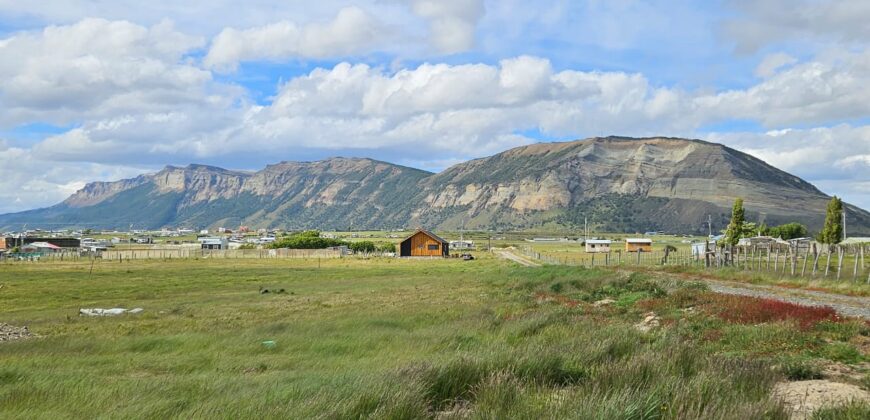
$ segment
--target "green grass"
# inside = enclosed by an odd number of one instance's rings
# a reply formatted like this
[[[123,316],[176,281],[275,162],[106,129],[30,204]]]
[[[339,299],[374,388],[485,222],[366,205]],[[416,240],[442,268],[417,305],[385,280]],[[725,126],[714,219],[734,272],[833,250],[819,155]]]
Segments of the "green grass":
[[[821,325],[806,331],[786,322],[764,325],[734,325],[700,312],[688,316],[685,307],[703,307],[704,286],[676,281],[664,282],[643,275],[564,267],[524,268],[483,256],[476,261],[368,259],[314,260],[187,260],[96,263],[92,275],[86,262],[0,265],[0,321],[29,327],[42,338],[0,344],[0,418],[90,418],[94,417],[197,418],[558,418],[787,418],[787,410],[769,395],[774,382],[814,373],[801,365],[778,369],[770,354],[804,360],[839,360],[849,363],[866,357],[847,348],[849,339],[868,332],[861,325]],[[107,318],[78,317],[79,307],[144,307],[145,313]],[[661,315],[663,327],[645,334],[632,327],[651,308]],[[590,303],[605,296],[618,303],[597,308]],[[286,289],[284,294],[259,294],[260,287]]]

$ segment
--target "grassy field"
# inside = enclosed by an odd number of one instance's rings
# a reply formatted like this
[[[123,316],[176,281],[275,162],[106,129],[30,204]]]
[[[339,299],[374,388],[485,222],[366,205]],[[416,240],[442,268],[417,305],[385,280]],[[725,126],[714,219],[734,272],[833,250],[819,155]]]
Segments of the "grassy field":
[[[866,365],[870,327],[864,322],[840,319],[828,311],[711,294],[703,285],[604,270],[569,267],[524,268],[483,255],[476,261],[371,259],[311,260],[188,260],[97,263],[91,274],[87,262],[0,265],[0,322],[29,326],[40,338],[0,343],[0,417],[5,418],[596,418],[788,418],[787,407],[771,395],[775,382],[820,377],[825,366],[836,363],[854,371],[854,385],[870,387]],[[143,307],[144,313],[106,318],[78,317],[79,307]],[[870,408],[866,403],[816,412],[817,418],[867,418]],[[656,315],[645,332],[635,326],[651,313]],[[613,299],[613,304],[593,304],[601,299]],[[260,294],[261,288],[285,292]]]

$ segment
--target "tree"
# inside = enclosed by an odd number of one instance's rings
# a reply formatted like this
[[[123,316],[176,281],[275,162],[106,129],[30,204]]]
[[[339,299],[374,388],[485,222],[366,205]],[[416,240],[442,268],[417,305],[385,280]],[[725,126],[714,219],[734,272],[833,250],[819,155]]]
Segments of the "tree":
[[[376,250],[376,246],[373,242],[369,241],[360,241],[356,242],[349,243],[349,248],[355,253],[371,253]]]
[[[807,227],[799,223],[793,222],[777,226],[767,228],[763,230],[764,234],[769,236],[776,237],[786,240],[805,237],[808,235]]]
[[[732,215],[731,220],[725,232],[725,236],[723,239],[724,244],[733,246],[737,244],[739,240],[744,234],[743,230],[745,218],[745,210],[743,206],[743,198],[737,198],[734,203],[732,210]]]
[[[385,253],[395,253],[396,251],[396,247],[394,243],[390,242],[383,242],[385,243],[380,243],[378,246],[378,250]]]
[[[827,244],[836,244],[842,241],[843,228],[842,224],[843,204],[841,200],[835,195],[828,204],[824,226],[817,239],[822,243]]]

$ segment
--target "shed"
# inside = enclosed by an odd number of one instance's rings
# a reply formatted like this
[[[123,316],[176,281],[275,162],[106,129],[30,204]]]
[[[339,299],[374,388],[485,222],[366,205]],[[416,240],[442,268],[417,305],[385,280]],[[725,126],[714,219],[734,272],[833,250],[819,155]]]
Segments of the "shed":
[[[625,241],[626,246],[625,247],[625,252],[652,252],[652,240],[645,238],[627,238]]]
[[[431,232],[423,229],[419,229],[402,241],[399,248],[400,250],[399,257],[426,256],[441,256],[445,257],[449,256],[449,243],[443,239]]]
[[[610,246],[611,247],[611,240],[587,240],[585,243],[585,252],[590,253],[607,253],[611,252]]]
[[[201,249],[212,250],[224,250],[228,249],[228,240],[224,237],[204,237],[198,239],[201,245]]]

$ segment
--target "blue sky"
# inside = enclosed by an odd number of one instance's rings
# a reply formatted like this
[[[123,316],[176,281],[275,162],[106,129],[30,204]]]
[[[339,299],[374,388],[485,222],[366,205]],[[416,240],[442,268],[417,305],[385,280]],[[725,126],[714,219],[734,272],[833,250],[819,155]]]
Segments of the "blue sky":
[[[14,174],[0,179],[0,213],[55,204],[89,181],[124,178],[172,164],[203,163],[238,169],[257,169],[280,160],[310,160],[333,156],[365,156],[435,171],[455,163],[527,143],[608,135],[695,137],[720,142],[759,157],[863,208],[870,208],[870,54],[870,6],[863,0],[594,1],[374,0],[316,2],[252,0],[242,8],[227,0],[171,2],[45,0],[37,4],[0,0],[0,123],[0,162]]]

